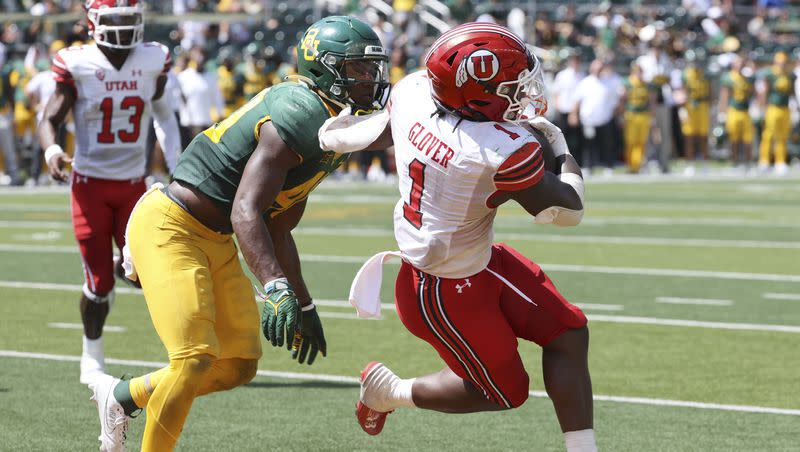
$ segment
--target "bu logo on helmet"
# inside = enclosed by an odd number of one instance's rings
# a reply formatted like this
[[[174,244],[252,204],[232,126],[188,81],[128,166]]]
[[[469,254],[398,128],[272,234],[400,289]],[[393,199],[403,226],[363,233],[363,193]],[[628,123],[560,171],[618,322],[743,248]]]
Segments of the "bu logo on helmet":
[[[466,69],[470,76],[476,80],[481,81],[485,81],[490,80],[498,74],[500,65],[497,56],[490,51],[483,49],[475,51],[466,58]]]

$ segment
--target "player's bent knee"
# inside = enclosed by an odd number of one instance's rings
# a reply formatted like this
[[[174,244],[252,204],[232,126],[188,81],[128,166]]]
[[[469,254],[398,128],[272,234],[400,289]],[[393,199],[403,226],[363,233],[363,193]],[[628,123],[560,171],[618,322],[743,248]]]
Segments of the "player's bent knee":
[[[572,352],[577,351],[587,351],[589,342],[589,331],[587,326],[579,328],[569,329],[559,335],[544,347],[545,350],[550,351]]]
[[[211,368],[214,361],[214,356],[204,354],[189,357],[184,359],[175,360],[171,362],[171,366],[179,372],[183,376],[187,378],[198,379],[202,378]]]
[[[237,376],[232,387],[235,387],[247,384],[254,378],[257,372],[258,366],[258,360],[240,360],[239,364],[236,368],[237,372]]]

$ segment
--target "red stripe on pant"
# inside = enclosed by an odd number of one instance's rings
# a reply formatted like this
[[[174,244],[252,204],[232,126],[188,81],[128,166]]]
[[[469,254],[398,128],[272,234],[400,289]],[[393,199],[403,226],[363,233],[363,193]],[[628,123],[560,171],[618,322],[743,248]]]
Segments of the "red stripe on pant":
[[[503,406],[510,408],[512,405],[506,396],[500,391],[498,386],[491,377],[486,367],[470,345],[456,329],[444,310],[441,298],[440,279],[434,276],[418,272],[418,277],[420,281],[419,297],[420,301],[420,309],[428,327],[456,358],[460,363],[474,384],[478,386],[488,398]]]

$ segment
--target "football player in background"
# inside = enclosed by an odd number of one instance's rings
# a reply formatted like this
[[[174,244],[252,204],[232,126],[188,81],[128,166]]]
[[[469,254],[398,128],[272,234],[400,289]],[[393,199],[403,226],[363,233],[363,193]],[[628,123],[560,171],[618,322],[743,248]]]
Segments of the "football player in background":
[[[104,373],[103,328],[113,296],[114,274],[122,275],[121,267],[114,262],[112,240],[121,251],[124,245],[125,226],[133,206],[145,190],[145,146],[151,113],[156,121],[156,131],[170,169],[174,167],[180,149],[177,122],[170,107],[162,96],[170,63],[169,50],[157,42],[143,42],[143,11],[137,0],[93,0],[86,5],[89,29],[95,43],[62,49],[53,57],[52,68],[56,82],[55,92],[46,105],[38,131],[40,141],[51,176],[58,181],[68,181],[67,165],[72,163],[71,202],[74,233],[80,249],[85,279],[80,300],[80,311],[84,329],[83,348],[80,365],[80,381],[88,385],[94,376]],[[73,160],[57,145],[57,132],[72,109],[77,133]]]
[[[650,83],[644,81],[641,68],[638,63],[634,62],[630,66],[631,72],[624,82],[624,91],[621,102],[624,106],[624,159],[630,172],[638,173],[646,156],[646,148],[652,122],[652,109],[655,102],[654,86]]]
[[[696,173],[694,165],[697,153],[699,152],[703,165],[707,165],[708,155],[710,123],[710,111],[709,107],[710,97],[710,84],[704,70],[700,67],[697,55],[692,51],[686,54],[688,66],[682,73],[682,90],[685,94],[686,99],[683,110],[685,114],[682,123],[687,164],[684,174],[690,177]]]
[[[749,113],[750,102],[754,93],[755,78],[752,70],[745,66],[745,61],[742,57],[738,56],[732,61],[730,70],[722,75],[718,108],[718,121],[724,124],[730,142],[732,159],[735,163],[741,164],[746,171],[752,161],[752,144],[754,132],[754,125]]]
[[[759,104],[765,112],[763,133],[761,137],[758,166],[760,171],[765,171],[769,168],[771,152],[774,144],[774,166],[776,174],[781,175],[788,173],[788,163],[787,144],[791,128],[791,120],[789,108],[789,101],[793,95],[796,76],[788,66],[789,61],[788,56],[785,52],[777,52],[773,59],[773,65],[762,72],[757,85]]]
[[[153,324],[169,355],[169,366],[127,382],[105,375],[103,384],[96,387],[95,397],[106,402],[101,408],[101,439],[106,450],[122,449],[130,414],[146,408],[147,416],[142,443],[142,451],[173,450],[195,398],[212,392],[230,390],[253,379],[261,353],[258,314],[251,283],[240,265],[233,232],[249,267],[263,286],[266,298],[262,318],[262,331],[273,346],[287,346],[299,363],[313,363],[318,353],[326,354],[326,344],[320,318],[301,274],[300,259],[291,232],[302,217],[309,193],[349,156],[320,149],[316,133],[323,122],[344,108],[369,111],[382,108],[388,90],[388,57],[375,33],[364,23],[351,17],[333,16],[309,26],[297,48],[299,77],[262,91],[227,118],[197,135],[181,156],[169,187],[148,190],[133,212],[128,228],[128,246],[133,266],[142,285]]]
[[[541,268],[506,244],[493,244],[493,223],[497,207],[511,198],[519,203],[539,222],[572,227],[580,222],[583,212],[583,182],[579,166],[569,153],[562,131],[541,117],[547,109],[539,62],[520,39],[504,27],[483,23],[472,23],[456,27],[438,38],[425,58],[427,71],[410,74],[394,87],[387,113],[377,114],[390,122],[381,134],[390,131],[395,150],[401,196],[394,210],[394,229],[400,253],[381,252],[366,263],[354,280],[350,298],[362,316],[376,313],[372,307],[379,306],[380,264],[390,255],[399,255],[403,261],[394,287],[398,316],[409,331],[433,346],[447,365],[440,373],[402,380],[383,364],[372,361],[361,373],[361,396],[355,413],[362,429],[373,436],[381,432],[388,414],[400,407],[418,407],[452,414],[517,408],[529,398],[529,378],[517,349],[519,338],[538,343],[543,349],[544,385],[554,405],[569,451],[594,451],[592,390],[587,360],[588,344],[587,319],[579,308],[567,302]],[[320,129],[320,144],[327,149],[353,149],[354,140],[379,136],[369,148],[385,148],[384,135],[356,130],[358,118],[339,116]],[[555,157],[549,159],[553,172],[546,170],[543,148],[526,123],[533,117],[530,124],[544,132]]]

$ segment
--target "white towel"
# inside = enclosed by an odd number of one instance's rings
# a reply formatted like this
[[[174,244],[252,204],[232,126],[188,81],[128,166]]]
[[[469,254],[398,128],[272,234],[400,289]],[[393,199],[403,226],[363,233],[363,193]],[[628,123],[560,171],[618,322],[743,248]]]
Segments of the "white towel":
[[[358,317],[363,318],[381,318],[381,306],[380,293],[382,281],[382,265],[393,258],[402,258],[400,251],[385,251],[374,255],[365,262],[357,273],[352,283],[349,296],[349,303],[356,308]]]
[[[128,243],[129,243],[129,232],[130,218],[132,218],[136,209],[144,198],[154,190],[162,189],[165,186],[161,183],[157,182],[152,185],[139,199],[132,210],[126,225],[125,236],[125,244],[122,251],[123,259],[122,265],[125,272],[125,276],[132,281],[137,281],[138,277],[131,254]]]

